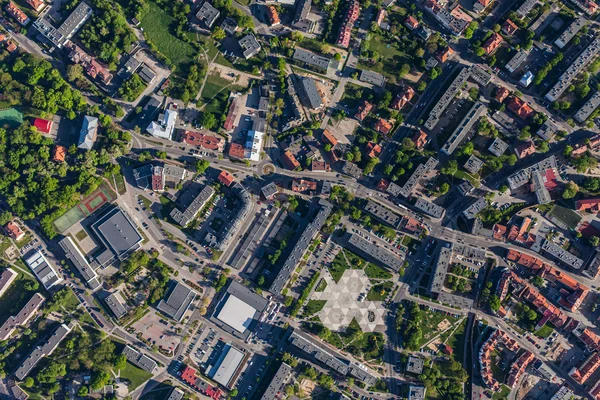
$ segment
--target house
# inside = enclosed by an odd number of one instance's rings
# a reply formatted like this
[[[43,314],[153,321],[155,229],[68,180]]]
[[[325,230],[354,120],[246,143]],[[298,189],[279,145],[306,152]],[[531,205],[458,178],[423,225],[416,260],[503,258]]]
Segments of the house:
[[[328,143],[333,147],[335,147],[338,143],[337,139],[326,129],[325,129],[322,134],[322,140],[327,143]]]
[[[82,49],[70,41],[66,41],[65,46],[69,51],[69,59],[76,64],[81,64],[87,75],[94,79],[99,77],[104,84],[108,84],[112,80],[113,76],[108,69],[103,66],[93,57],[88,54]]]
[[[365,151],[370,158],[374,158],[379,156],[382,150],[380,146],[371,142],[368,142]]]
[[[347,10],[346,15],[340,27],[336,44],[344,48],[348,48],[351,39],[352,29],[359,16],[360,8],[359,2],[356,0],[350,0],[350,5]]]
[[[535,76],[534,75],[531,71],[526,71],[519,81],[519,84],[523,87],[528,87],[533,81]]]
[[[228,156],[232,158],[243,160],[245,155],[245,149],[243,145],[236,143],[231,143],[229,146],[228,152]]]
[[[436,55],[436,59],[441,63],[445,63],[454,53],[454,52],[450,47],[446,47],[446,48],[439,51]]]
[[[28,24],[30,20],[28,16],[13,2],[9,1],[6,6],[5,8],[8,13],[18,22],[22,25],[24,26]]]
[[[382,118],[379,118],[374,127],[375,130],[386,135],[388,135],[391,131],[393,127],[393,125],[388,121]]]
[[[207,150],[222,152],[224,148],[225,144],[225,140],[223,138],[205,134],[203,133],[192,131],[186,131],[181,134],[181,141],[186,143],[192,146],[197,146]]]
[[[215,8],[206,0],[202,5],[199,10],[196,14],[197,19],[203,24],[205,28],[210,29],[214,23],[218,18],[221,12]]]
[[[399,92],[392,102],[391,107],[397,110],[402,109],[405,105],[409,103],[415,94],[414,90],[410,85],[406,85],[401,92]]]
[[[261,46],[253,34],[248,34],[242,38],[237,42],[242,49],[245,60],[251,58],[259,53],[261,49]]]
[[[510,92],[507,88],[499,86],[498,85],[494,99],[501,103],[507,98],[510,93]]]
[[[502,36],[497,33],[495,33],[483,44],[483,48],[487,55],[489,55],[496,51],[503,42],[503,40]]]
[[[508,19],[507,19],[503,25],[502,28],[502,32],[503,32],[507,35],[512,35],[517,32],[518,28],[518,27],[512,20]]]
[[[419,23],[417,19],[412,16],[410,16],[404,21],[405,26],[411,30],[414,30],[418,28],[419,27]]]
[[[78,148],[86,150],[91,150],[97,138],[98,118],[91,116],[86,115],[84,118],[81,130],[80,131],[79,139],[77,144]]]
[[[280,24],[280,22],[281,22],[276,9],[274,6],[271,5],[267,7],[267,17],[272,27]]]
[[[510,100],[508,104],[508,108],[523,120],[526,120],[533,115],[534,111],[527,103],[515,96],[513,96]]]
[[[46,134],[50,134],[53,126],[53,122],[48,120],[37,118],[35,118],[33,124],[36,129],[40,132]]]
[[[65,161],[65,158],[67,150],[64,146],[59,145],[55,145],[53,149],[52,160],[61,162]]]
[[[218,180],[226,186],[229,187],[235,180],[234,176],[230,173],[224,170],[222,170],[218,176]]]
[[[7,235],[11,238],[16,241],[19,241],[24,238],[25,234],[25,233],[14,221],[10,221],[5,225],[4,229]]]
[[[476,0],[473,5],[473,8],[475,12],[480,13],[484,11],[491,3],[491,0]]]
[[[292,191],[295,192],[299,193],[306,192],[312,192],[316,191],[317,187],[317,183],[316,181],[301,179],[294,179],[292,182]]]
[[[18,46],[12,41],[10,40],[6,42],[6,50],[10,53],[12,53],[17,50]]]
[[[238,29],[237,21],[230,17],[228,17],[223,20],[220,27],[228,34],[231,35],[235,35]]]
[[[354,117],[358,120],[362,122],[370,112],[372,110],[373,106],[373,105],[365,100],[363,100],[363,102],[359,106],[357,110],[357,112]]]
[[[323,161],[317,161],[313,160],[311,164],[311,171],[318,172],[327,172],[331,171],[331,166]]]
[[[171,140],[175,127],[177,119],[177,111],[175,107],[169,106],[164,112],[159,114],[157,121],[152,121],[147,127],[146,131],[153,136],[159,138]]]
[[[323,99],[320,92],[317,87],[314,79],[309,77],[297,77],[300,81],[300,85],[298,89],[298,93],[301,101],[304,106],[314,110],[322,108],[324,104]]]
[[[536,149],[533,143],[533,142],[530,141],[526,143],[516,147],[515,152],[518,158],[521,159],[535,153]]]
[[[271,182],[261,188],[261,194],[265,200],[271,200],[275,198],[275,196],[278,192],[278,188],[275,184],[275,183]]]
[[[45,4],[43,0],[25,0],[25,1],[31,8],[37,12],[44,8]]]
[[[583,211],[597,213],[600,211],[600,198],[594,198],[592,199],[584,199],[576,201],[576,210],[579,211]]]
[[[375,19],[376,24],[381,28],[387,13],[385,9],[381,8],[382,9],[379,9]]]
[[[282,156],[282,161],[284,165],[284,166],[290,170],[295,170],[300,167],[300,164],[293,154],[288,150]]]
[[[423,149],[427,143],[428,139],[427,135],[423,130],[419,130],[413,137],[412,140],[415,145],[416,149]]]

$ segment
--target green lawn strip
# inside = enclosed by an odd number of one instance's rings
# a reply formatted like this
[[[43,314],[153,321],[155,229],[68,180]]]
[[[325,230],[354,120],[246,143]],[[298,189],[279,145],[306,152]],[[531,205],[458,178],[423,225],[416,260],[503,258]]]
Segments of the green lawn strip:
[[[75,234],[76,239],[79,241],[81,241],[88,237],[88,235],[83,229],[81,230]]]
[[[181,40],[172,34],[169,27],[174,23],[173,19],[168,12],[162,9],[155,2],[148,2],[146,11],[142,16],[140,22],[147,38],[156,47],[159,52],[171,61],[174,65],[179,66],[191,60],[195,53],[194,48],[189,44]]]
[[[5,251],[12,245],[12,241],[7,237],[4,237],[0,243],[0,257],[4,257]]]
[[[127,362],[125,368],[120,370],[120,375],[121,379],[126,379],[131,382],[128,388],[130,392],[134,390],[138,387],[152,377],[152,374],[139,368],[128,362]]]
[[[224,88],[233,83],[226,79],[221,77],[218,73],[214,72],[209,74],[201,95],[203,101],[208,102],[218,93]]]
[[[389,281],[383,281],[385,282],[380,282],[373,285],[370,289],[365,300],[370,301],[384,301],[392,290],[394,286],[393,282]]]
[[[507,386],[503,384],[501,386],[501,391],[499,392],[494,393],[492,399],[495,400],[504,400],[508,399],[511,389]]]
[[[126,193],[126,188],[123,175],[121,173],[117,173],[112,176],[116,185],[116,189],[118,193],[122,195]]]
[[[318,284],[315,289],[315,292],[321,292],[325,291],[325,290],[327,286],[327,282],[325,279],[321,279],[321,280]]]
[[[16,245],[18,249],[20,249],[22,248],[30,242],[33,238],[33,236],[28,232],[27,232],[24,238],[16,242]]]
[[[372,263],[369,263],[365,268],[365,273],[369,278],[374,279],[390,279],[394,276],[393,275],[381,267],[378,266]]]
[[[455,330],[454,327],[449,330],[453,331],[446,342],[454,351],[454,358],[458,361],[462,363],[463,361],[464,350],[465,336],[465,330],[467,321],[468,320],[464,319]]]
[[[554,332],[554,328],[547,324],[545,325],[535,332],[535,335],[542,338],[547,338]]]
[[[505,381],[506,375],[505,371],[501,369],[496,360],[499,355],[497,351],[493,351],[490,356],[491,360],[491,368],[493,377],[500,382],[501,382]]]
[[[304,313],[303,314],[303,318],[306,318],[318,313],[322,310],[326,302],[326,300],[311,300],[313,299],[309,300],[305,307]]]
[[[79,307],[80,303],[76,296],[75,295],[70,289],[69,292],[67,299],[66,298],[65,303],[64,307],[68,312],[72,312],[74,311]]]
[[[138,195],[138,200],[141,200],[144,206],[145,207],[149,209],[151,206],[153,202],[144,196],[140,195]],[[161,202],[162,204],[162,201]]]

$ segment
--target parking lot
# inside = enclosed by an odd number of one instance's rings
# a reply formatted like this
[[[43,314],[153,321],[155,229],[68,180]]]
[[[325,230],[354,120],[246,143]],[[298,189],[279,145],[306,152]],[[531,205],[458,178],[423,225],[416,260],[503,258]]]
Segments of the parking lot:
[[[169,322],[153,312],[150,312],[143,317],[132,326],[136,332],[141,334],[142,338],[161,349],[173,352],[180,340],[179,334],[176,331],[176,327]]]

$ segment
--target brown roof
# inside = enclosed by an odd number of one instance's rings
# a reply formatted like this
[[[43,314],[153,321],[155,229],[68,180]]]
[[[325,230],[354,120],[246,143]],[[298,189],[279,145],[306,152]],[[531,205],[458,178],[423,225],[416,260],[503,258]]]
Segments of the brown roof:
[[[291,170],[295,170],[296,168],[300,167],[300,164],[292,153],[288,150],[282,156],[282,160],[284,164],[287,168]]]
[[[244,159],[245,155],[245,151],[244,147],[240,144],[235,143],[231,143],[229,146],[228,155],[233,158]]]
[[[230,186],[235,180],[235,179],[232,174],[224,170],[222,170],[218,177],[219,181],[220,181],[226,186]]]
[[[375,125],[375,130],[376,130],[384,134],[389,134],[393,126],[390,122],[382,118],[380,118]]]
[[[16,240],[23,236],[24,233],[18,225],[13,221],[9,221],[5,226],[5,230],[7,233],[9,237]]]
[[[54,149],[53,150],[53,158],[52,156],[53,161],[64,161],[67,149],[63,146],[59,145],[55,145]]]
[[[338,143],[337,139],[326,129],[325,129],[322,134],[322,136],[324,140],[325,141],[333,146],[336,146]]]
[[[182,141],[188,144],[195,146],[199,146],[206,149],[216,151],[221,151],[224,145],[224,139],[222,138],[204,134],[199,132],[185,131],[182,135]]]

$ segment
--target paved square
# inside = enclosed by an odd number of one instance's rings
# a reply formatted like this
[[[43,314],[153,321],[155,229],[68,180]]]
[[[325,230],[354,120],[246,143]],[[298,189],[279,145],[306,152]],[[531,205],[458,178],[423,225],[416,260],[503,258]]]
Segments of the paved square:
[[[371,286],[371,282],[362,269],[346,269],[337,284],[327,270],[323,270],[323,278],[328,283],[324,292],[314,292],[312,296],[313,300],[326,300],[325,305],[318,315],[324,326],[334,331],[338,331],[349,326],[353,318],[355,318],[363,332],[372,332],[377,329],[385,326],[384,317],[386,310],[381,301],[359,301],[359,297],[365,298]]]

